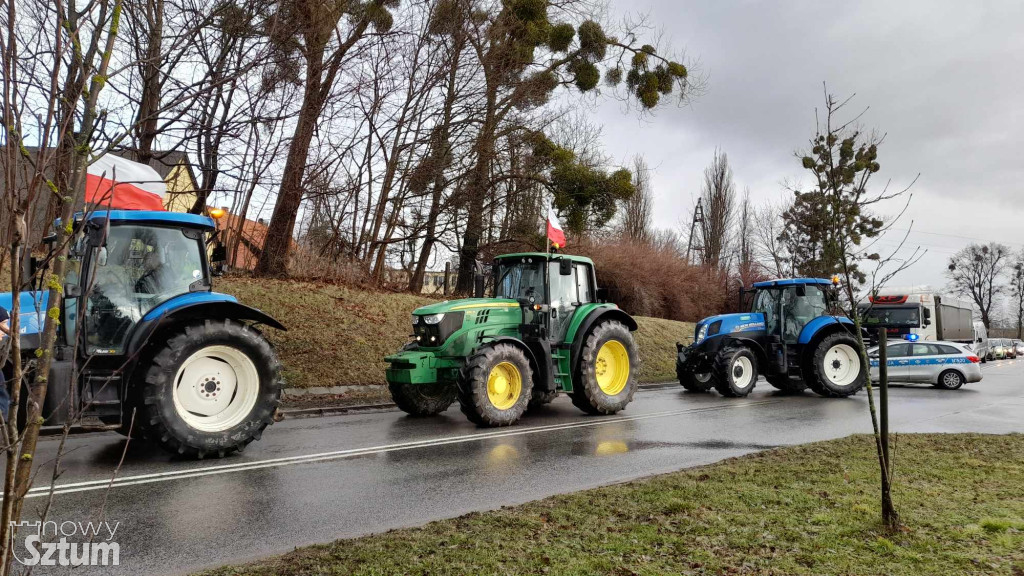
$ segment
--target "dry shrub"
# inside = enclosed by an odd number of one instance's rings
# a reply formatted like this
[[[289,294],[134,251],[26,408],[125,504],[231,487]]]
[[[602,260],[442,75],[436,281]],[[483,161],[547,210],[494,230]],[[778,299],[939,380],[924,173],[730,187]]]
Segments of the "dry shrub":
[[[342,284],[353,287],[372,288],[374,284],[364,264],[358,261],[354,262],[344,258],[334,259],[318,255],[315,251],[302,247],[293,250],[290,260],[288,272],[289,277],[296,280],[308,280]]]
[[[725,306],[725,279],[720,273],[688,264],[677,246],[673,242],[643,243],[615,238],[590,242],[577,248],[574,252],[591,257],[595,261],[599,286],[609,289],[609,298],[632,315],[656,317],[682,321],[694,321],[720,312]]]

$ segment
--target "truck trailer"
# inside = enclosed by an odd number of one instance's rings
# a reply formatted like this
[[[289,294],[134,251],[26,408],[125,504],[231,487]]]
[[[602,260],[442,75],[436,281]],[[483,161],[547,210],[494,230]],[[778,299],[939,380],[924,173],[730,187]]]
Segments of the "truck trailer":
[[[906,334],[915,334],[919,340],[943,340],[971,344],[974,350],[983,356],[988,346],[984,326],[973,320],[973,306],[971,302],[935,292],[926,286],[918,287],[886,289],[868,297],[858,305],[864,328],[886,326],[889,337],[903,338]]]

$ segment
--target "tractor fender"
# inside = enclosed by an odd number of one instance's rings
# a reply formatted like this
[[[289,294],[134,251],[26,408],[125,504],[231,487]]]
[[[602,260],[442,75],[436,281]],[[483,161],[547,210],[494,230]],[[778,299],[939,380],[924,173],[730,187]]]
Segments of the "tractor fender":
[[[282,330],[286,330],[285,326],[272,317],[258,309],[240,303],[231,296],[213,293],[200,293],[208,296],[204,298],[185,298],[187,295],[169,300],[147,313],[135,328],[128,343],[127,351],[133,358],[157,331],[184,321],[199,319],[218,319],[247,320]],[[177,306],[167,305],[178,302]]]
[[[751,338],[739,336],[726,336],[723,340],[721,347],[723,347],[731,343],[738,343],[752,350],[756,357],[759,365],[759,371],[764,374],[770,364],[767,352],[762,344],[756,340]]]
[[[798,339],[801,367],[812,357],[819,342],[827,336],[837,332],[843,332],[855,336],[854,322],[845,317],[822,316],[811,321],[803,329]]]
[[[584,341],[598,321],[609,320],[615,320],[624,324],[631,332],[637,330],[638,326],[635,320],[628,314],[617,307],[603,306],[594,309],[585,317],[574,334],[570,347],[571,370],[574,375],[578,367],[580,351]]]

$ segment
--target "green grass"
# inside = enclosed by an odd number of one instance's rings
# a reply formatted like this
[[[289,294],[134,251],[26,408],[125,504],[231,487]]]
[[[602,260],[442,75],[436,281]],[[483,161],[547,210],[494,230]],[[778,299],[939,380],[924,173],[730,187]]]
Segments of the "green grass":
[[[406,342],[411,331],[410,314],[416,308],[436,300],[405,294],[360,290],[333,284],[287,280],[257,280],[239,277],[227,277],[216,279],[215,289],[237,296],[243,302],[266,311],[288,327],[286,333],[267,328],[266,334],[275,345],[285,368],[285,378],[289,387],[357,385],[381,385],[379,398],[372,398],[373,393],[361,392],[361,401],[386,400],[383,356],[397,350]],[[692,324],[649,318],[637,318],[640,328],[636,335],[641,357],[639,376],[641,382],[654,382],[674,379],[675,342],[692,335]]]
[[[428,524],[420,527],[299,549],[287,555],[244,566],[223,568],[206,574],[221,576],[392,574],[777,574],[884,574],[905,575],[1023,574],[1024,566],[1024,435],[899,435],[896,453],[897,473],[895,497],[905,528],[894,533],[881,529],[878,519],[877,467],[871,437],[862,436],[764,452],[708,466]]]

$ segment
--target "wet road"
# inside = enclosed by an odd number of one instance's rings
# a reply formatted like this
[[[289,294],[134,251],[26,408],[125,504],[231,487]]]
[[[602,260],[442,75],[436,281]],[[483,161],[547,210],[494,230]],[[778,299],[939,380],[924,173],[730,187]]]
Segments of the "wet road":
[[[688,394],[676,385],[642,390],[626,411],[611,417],[585,417],[563,397],[509,429],[479,429],[467,423],[456,406],[436,419],[412,419],[397,411],[283,421],[275,425],[242,455],[217,461],[177,462],[141,443],[133,444],[111,487],[107,487],[124,449],[122,438],[110,432],[70,438],[48,518],[60,522],[104,519],[119,526],[114,540],[120,544],[120,567],[74,568],[74,574],[177,574],[284,553],[294,547],[402,527],[701,464],[777,446],[833,438],[870,430],[866,392],[845,400],[821,399],[809,393],[794,397],[777,396],[763,380],[746,400]],[[1024,432],[1024,359],[988,363],[983,381],[952,392],[924,386],[893,387],[891,393],[892,429],[904,432]],[[42,441],[36,460],[42,468],[26,510],[27,517],[43,507],[58,441]],[[68,568],[36,568],[34,574],[67,573]]]

